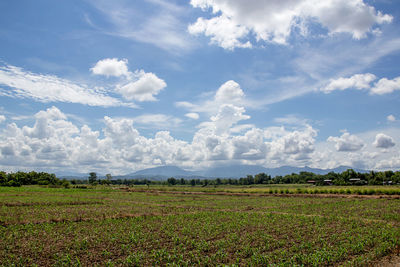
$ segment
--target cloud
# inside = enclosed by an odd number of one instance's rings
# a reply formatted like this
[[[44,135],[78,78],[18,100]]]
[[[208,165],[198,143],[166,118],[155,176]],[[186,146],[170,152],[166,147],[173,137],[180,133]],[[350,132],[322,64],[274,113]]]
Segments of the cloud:
[[[329,93],[335,90],[343,90],[351,88],[360,89],[358,90],[365,89],[369,89],[370,87],[370,83],[376,79],[376,75],[369,73],[365,73],[367,74],[358,74],[354,75],[349,78],[347,78],[331,79],[329,83],[326,87],[321,88],[321,92],[322,91],[326,93]]]
[[[126,59],[119,60],[116,58],[105,58],[107,59],[100,60],[96,63],[94,67],[90,69],[93,74],[98,75],[104,75],[108,77],[111,76],[119,77],[122,76],[128,76],[131,74],[130,73],[127,66],[128,60]]]
[[[173,53],[180,54],[191,49],[193,45],[186,31],[185,25],[182,21],[188,12],[184,7],[176,5],[170,1],[160,0],[151,0],[139,3],[131,1],[123,1],[117,0],[112,2],[104,0],[90,0],[89,2],[103,14],[107,20],[111,23],[112,27],[96,26],[96,20],[92,19],[87,19],[89,25],[95,28],[105,34],[117,36],[138,42],[147,43]],[[142,12],[145,9],[151,12]]]
[[[216,91],[214,99],[216,100],[214,101],[218,103],[233,104],[240,104],[244,97],[245,96],[243,91],[238,83],[232,80],[229,80],[219,87],[220,88]]]
[[[214,114],[218,112],[221,105],[228,104],[245,107],[249,106],[253,106],[248,99],[246,99],[245,95],[239,84],[233,80],[229,80],[223,84],[213,93],[207,94],[208,99],[206,99],[197,103],[192,103],[184,101],[182,102],[176,102],[175,105],[189,110],[193,113],[194,112],[198,113],[199,112],[203,113]]]
[[[211,43],[216,44],[220,46],[225,49],[232,50],[235,48],[251,48],[252,46],[250,42],[248,41],[244,43],[239,40],[240,39],[246,37],[249,31],[246,27],[236,24],[232,20],[227,17],[223,15],[224,16],[215,17],[211,19],[198,18],[194,24],[189,25],[188,30],[190,34],[197,35],[203,33],[208,37],[211,37]]]
[[[392,80],[385,78],[380,79],[371,89],[371,93],[373,94],[377,94],[379,95],[391,93],[396,90],[400,90],[400,77],[397,77]]]
[[[400,156],[395,156],[388,159],[385,159],[380,161],[376,164],[376,168],[379,169],[391,169],[391,170],[395,169],[399,170],[400,168]]]
[[[269,154],[270,158],[281,162],[294,163],[298,161],[308,160],[310,159],[310,155],[314,150],[315,138],[318,132],[309,125],[305,125],[304,127],[297,128],[291,132],[283,127],[271,127],[267,128],[264,132],[264,137],[272,141],[266,143],[269,149]]]
[[[166,82],[153,73],[147,73],[143,70],[137,70],[133,73],[129,71],[127,65],[128,61],[125,59],[119,60],[116,58],[106,58],[97,62],[94,67],[90,69],[93,74],[118,77],[123,76],[123,80],[117,85],[115,91],[121,94],[126,100],[135,100],[140,102],[149,101],[156,101],[155,95],[156,95],[167,86]]]
[[[274,122],[281,124],[292,125],[306,125],[309,123],[307,119],[297,117],[297,116],[292,114],[284,117],[276,118],[275,117]]]
[[[316,131],[310,126],[292,131],[285,130],[276,136],[267,136],[264,130],[252,126],[239,123],[250,118],[243,107],[238,107],[231,104],[224,104],[208,121],[200,125],[191,142],[176,139],[172,137],[168,131],[158,131],[152,139],[144,136],[138,131],[138,125],[162,126],[163,120],[173,124],[174,117],[158,114],[147,114],[133,118],[113,118],[105,116],[103,122],[102,134],[86,125],[78,127],[68,119],[67,115],[57,108],[53,107],[37,112],[34,117],[34,125],[26,125],[19,127],[14,123],[10,123],[0,133],[0,166],[9,168],[20,169],[45,168],[49,170],[60,169],[72,171],[78,169],[82,172],[96,171],[119,173],[126,173],[137,169],[160,165],[175,165],[196,168],[217,164],[216,161],[224,163],[235,161],[246,163],[253,161],[263,164],[277,158],[281,159],[281,164],[303,162],[312,153]],[[239,126],[245,126],[239,131],[234,129]]]
[[[198,18],[196,22],[188,27],[189,32],[193,34],[203,33],[207,36],[211,37],[211,41],[226,49],[232,50],[237,47],[251,47],[250,39],[254,36],[257,41],[271,42],[284,45],[296,27],[305,36],[313,24],[317,23],[327,30],[329,34],[348,33],[355,39],[365,38],[368,33],[376,31],[375,25],[392,22],[393,17],[375,10],[373,6],[368,5],[361,0],[341,0],[323,1],[307,0],[295,1],[291,0],[277,1],[247,1],[235,0],[231,1],[219,0],[191,0],[191,5],[196,8],[201,8],[204,12],[211,8],[212,18]]]
[[[386,148],[384,149],[390,148],[395,146],[395,143],[392,137],[389,136],[382,133],[378,133],[380,134],[377,134],[374,142],[373,145],[378,148]]]
[[[182,121],[181,119],[171,116],[163,114],[145,114],[143,115],[132,118],[132,119],[135,124],[143,125],[148,128],[155,128],[159,129],[163,128],[167,129],[171,128],[178,127],[181,125]]]
[[[33,116],[35,122],[19,126],[15,123],[10,123],[0,130],[0,166],[6,170],[29,169],[39,169],[73,171],[79,169],[81,173],[91,171],[117,173],[129,173],[134,170],[161,165],[175,165],[191,169],[198,169],[214,165],[233,164],[258,164],[270,167],[287,165],[325,168],[343,165],[366,168],[390,168],[399,162],[397,150],[388,150],[397,140],[399,130],[395,128],[385,130],[390,136],[377,132],[362,133],[357,136],[345,132],[340,137],[329,137],[326,142],[316,142],[318,130],[307,124],[295,124],[276,127],[258,128],[253,125],[242,123],[250,119],[243,107],[223,103],[216,113],[211,115],[208,121],[201,123],[190,141],[176,139],[167,131],[157,131],[152,138],[144,136],[138,129],[147,127],[164,128],[163,120],[169,124],[180,123],[179,119],[164,114],[146,114],[131,118],[114,118],[105,116],[101,130],[93,130],[87,124],[79,127],[73,123],[67,115],[54,106],[38,112]],[[342,151],[352,152],[343,157]],[[375,146],[365,146],[365,142],[372,143]],[[336,148],[331,148],[330,142],[334,142]]]
[[[135,100],[140,102],[147,101],[156,101],[155,95],[156,95],[167,86],[166,82],[158,77],[153,73],[147,73],[141,70],[135,72],[134,76],[136,80],[131,82],[125,83],[127,84],[117,86],[116,91],[120,93],[125,99],[130,100]]]
[[[340,137],[331,137],[333,136],[328,137],[327,141],[335,143],[335,147],[337,151],[346,152],[352,152],[360,150],[364,147],[364,144],[362,140],[358,137],[354,135],[350,135],[348,132],[344,132]]]
[[[396,117],[393,115],[391,114],[387,116],[387,120],[390,122],[395,122],[396,121]]]
[[[4,115],[0,115],[0,124],[6,120],[6,117]]]
[[[103,92],[95,89],[88,88],[88,86],[75,83],[66,79],[63,79],[56,76],[39,74],[26,71],[21,68],[9,65],[0,66],[0,84],[1,84],[10,88],[10,90],[1,89],[0,93],[12,97],[30,98],[42,102],[60,102],[84,104],[84,105],[109,107],[114,106],[126,106],[135,107],[135,105],[123,102],[107,95]]]
[[[199,120],[199,114],[197,113],[186,113],[185,116],[191,119],[197,120],[198,118]]]
[[[320,89],[325,93],[329,93],[335,90],[344,90],[354,88],[359,90],[363,89],[368,90],[372,94],[376,94],[380,95],[392,93],[396,90],[400,90],[400,77],[395,78],[392,80],[386,78],[382,78],[378,81],[372,85],[371,84],[377,77],[373,74],[368,73],[364,74],[358,74],[354,75],[349,78],[345,78],[331,79],[328,85]]]

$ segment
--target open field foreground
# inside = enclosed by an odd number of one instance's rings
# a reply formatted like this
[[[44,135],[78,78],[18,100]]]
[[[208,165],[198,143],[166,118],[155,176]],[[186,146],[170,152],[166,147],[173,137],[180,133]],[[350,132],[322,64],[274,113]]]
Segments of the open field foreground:
[[[190,187],[168,187],[160,188],[135,187],[127,189],[99,187],[92,189],[75,189],[32,187],[9,188],[0,187],[0,266],[88,266],[108,266],[161,265],[174,264],[183,266],[202,265],[303,266],[363,266],[384,264],[394,267],[399,258],[400,238],[400,200],[398,195],[348,195],[333,194],[329,195],[303,194],[267,194],[263,191],[247,194],[231,192],[198,192]]]

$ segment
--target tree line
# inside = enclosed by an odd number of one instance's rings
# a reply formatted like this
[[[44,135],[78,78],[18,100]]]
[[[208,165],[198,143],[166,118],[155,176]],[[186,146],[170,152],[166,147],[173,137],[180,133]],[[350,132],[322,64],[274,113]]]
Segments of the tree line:
[[[340,173],[331,172],[326,174],[317,174],[310,172],[306,172],[294,173],[283,176],[277,176],[273,177],[265,173],[261,173],[254,175],[248,175],[239,179],[233,178],[197,179],[195,178],[177,178],[171,177],[166,180],[160,181],[156,181],[148,179],[112,179],[111,175],[107,174],[105,179],[97,179],[96,173],[90,173],[89,180],[72,180],[72,184],[84,184],[88,182],[91,184],[101,184],[124,185],[130,186],[135,185],[186,185],[197,186],[220,185],[242,185],[265,184],[304,184],[308,183],[321,186],[324,185],[369,185],[400,184],[400,172],[386,171],[379,172],[375,171],[371,171],[368,173],[355,172],[352,168]]]
[[[33,171],[29,172],[24,172],[20,171],[13,173],[7,173],[3,171],[0,171],[0,186],[10,186],[17,187],[23,185],[47,185],[60,186],[69,187],[70,183],[66,180],[57,178],[55,174],[52,174],[44,172],[37,172]]]
[[[324,185],[379,185],[400,184],[400,172],[386,171],[379,172],[371,171],[368,173],[363,173],[357,172],[352,169],[349,169],[341,173],[330,172],[326,174],[317,174],[310,172],[306,172],[294,173],[283,176],[275,176],[273,179],[269,174],[261,173],[254,175],[250,175],[237,179],[228,178],[204,179],[203,180],[197,179],[176,179],[172,177],[167,180],[165,184],[172,185],[200,185],[204,186],[211,185],[242,185],[265,184],[304,184],[308,183],[321,186]]]
[[[261,173],[254,175],[248,175],[239,179],[231,178],[199,179],[194,179],[177,178],[171,177],[163,181],[156,181],[148,179],[113,179],[110,173],[103,179],[98,179],[96,172],[89,173],[88,179],[74,179],[69,181],[65,179],[58,179],[55,174],[43,172],[23,172],[7,173],[0,170],[0,186],[42,185],[49,185],[69,187],[69,185],[89,184],[94,185],[100,184],[105,185],[125,185],[129,186],[136,185],[189,185],[193,186],[224,185],[243,185],[266,184],[304,184],[309,183],[317,185],[379,185],[400,184],[400,171],[380,171],[382,172],[372,171],[365,173],[356,172],[352,168],[340,173],[331,172],[326,174],[317,174],[310,172],[306,172],[294,173],[283,176],[277,176],[273,177],[265,173]]]

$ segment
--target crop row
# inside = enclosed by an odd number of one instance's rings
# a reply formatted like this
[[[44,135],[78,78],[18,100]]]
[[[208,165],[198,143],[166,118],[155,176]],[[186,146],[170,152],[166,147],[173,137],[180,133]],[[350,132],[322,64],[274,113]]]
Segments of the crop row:
[[[202,265],[264,265],[291,266],[366,265],[394,251],[399,245],[400,200],[391,198],[327,198],[291,196],[287,197],[251,194],[190,194],[175,192],[127,192],[111,189],[77,190],[73,189],[23,188],[0,190],[0,266],[18,265],[61,266],[114,265],[133,266],[174,264],[183,266]]]
[[[280,214],[266,214],[227,212],[200,212],[195,214],[188,214],[161,216],[148,216],[125,219],[108,219],[97,222],[72,222],[59,224],[49,223],[34,225],[18,225],[0,229],[3,241],[0,245],[0,261],[5,265],[30,265],[34,264],[45,265],[79,263],[83,265],[112,263],[119,265],[162,265],[169,264],[190,265],[225,264],[256,265],[275,264],[283,266],[289,265],[324,266],[352,261],[372,260],[388,253],[398,245],[399,233],[396,229],[385,223],[368,223],[357,220],[334,218],[284,215]]]

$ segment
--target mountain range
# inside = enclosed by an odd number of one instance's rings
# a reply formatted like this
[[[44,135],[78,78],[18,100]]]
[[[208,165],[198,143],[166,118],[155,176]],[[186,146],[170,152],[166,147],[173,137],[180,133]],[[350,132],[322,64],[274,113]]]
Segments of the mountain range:
[[[116,176],[113,178],[130,179],[141,179],[164,180],[170,177],[179,178],[187,178],[185,179],[196,178],[202,179],[211,178],[236,178],[245,177],[248,175],[254,175],[260,173],[265,173],[274,177],[282,174],[282,176],[293,173],[298,173],[303,171],[316,173],[317,174],[325,174],[332,172],[340,173],[352,167],[342,166],[332,169],[322,169],[306,167],[300,167],[284,166],[276,168],[266,168],[262,166],[254,165],[232,165],[230,166],[216,167],[207,169],[202,171],[188,171],[175,166],[162,166],[140,170],[136,172],[121,176]],[[368,172],[367,170],[357,169],[352,168],[358,172]]]
[[[351,168],[356,171],[361,173],[370,172],[367,170],[359,169],[346,166],[341,166],[331,169],[322,169],[306,167],[301,167],[283,166],[275,168],[268,168],[257,165],[232,165],[228,166],[216,167],[206,169],[201,171],[191,171],[185,170],[176,166],[162,166],[140,170],[129,174],[123,175],[113,176],[113,179],[140,179],[161,180],[165,180],[171,177],[178,178],[192,179],[194,178],[198,179],[217,178],[238,178],[245,177],[248,175],[254,175],[260,173],[265,173],[273,177],[281,175],[282,176],[293,173],[299,173],[304,171],[308,172],[312,172],[316,174],[326,174],[330,172],[340,173]],[[58,174],[57,176],[61,178],[74,179],[74,178],[83,179],[88,178],[87,174],[78,174],[63,175]],[[105,175],[97,174],[100,179],[104,178]]]

